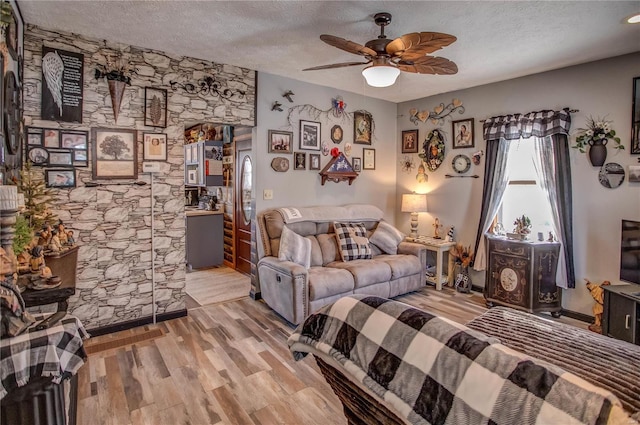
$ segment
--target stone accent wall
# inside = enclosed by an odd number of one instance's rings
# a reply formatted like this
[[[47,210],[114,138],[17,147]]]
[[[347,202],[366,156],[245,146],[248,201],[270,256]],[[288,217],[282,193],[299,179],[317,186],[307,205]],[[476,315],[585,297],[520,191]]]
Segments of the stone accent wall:
[[[154,245],[156,310],[157,314],[184,309],[185,283],[185,242],[183,133],[185,126],[199,122],[254,126],[256,73],[252,70],[186,57],[176,56],[152,50],[92,39],[69,33],[28,26],[25,33],[25,55],[24,116],[26,126],[88,130],[95,127],[138,129],[138,169],[141,169],[143,150],[141,140],[142,131],[167,133],[168,137],[168,161],[161,164],[162,172],[153,176],[154,208]],[[152,315],[151,185],[142,186],[119,184],[127,180],[101,180],[99,187],[85,187],[83,183],[92,180],[91,165],[87,168],[77,168],[77,189],[54,190],[55,213],[73,230],[80,245],[76,295],[70,299],[69,310],[80,318],[87,328],[96,328]],[[83,122],[79,124],[40,120],[42,45],[84,54],[84,87]],[[94,78],[95,64],[105,64],[106,55],[120,52],[137,71],[126,90],[117,123],[114,119],[106,80]],[[208,95],[197,95],[171,90],[169,81],[192,82],[209,75],[213,76],[226,87],[243,90],[247,94],[239,101],[231,101]],[[144,90],[145,86],[168,89],[167,129],[144,127]],[[150,183],[149,174],[140,174],[138,179]]]

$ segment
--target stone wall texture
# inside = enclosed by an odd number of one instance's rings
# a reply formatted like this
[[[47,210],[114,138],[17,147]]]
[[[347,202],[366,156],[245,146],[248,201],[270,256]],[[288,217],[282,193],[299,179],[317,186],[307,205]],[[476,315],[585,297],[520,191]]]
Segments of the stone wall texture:
[[[153,201],[151,197],[151,184],[140,186],[128,184],[132,180],[99,180],[100,187],[85,187],[84,183],[92,180],[91,159],[87,168],[76,168],[77,188],[54,190],[54,211],[75,234],[80,245],[75,296],[70,299],[69,310],[80,318],[86,327],[91,329],[151,316],[153,311],[152,262],[155,268],[155,301],[157,314],[179,311],[185,308],[185,243],[183,131],[185,127],[200,122],[253,126],[255,117],[256,75],[252,70],[186,57],[176,56],[153,50],[92,39],[75,34],[28,26],[25,33],[24,82],[24,118],[27,126],[84,130],[100,127],[138,130],[138,168],[140,172],[143,152],[141,132],[165,132],[168,136],[168,160],[161,163],[161,172],[153,176]],[[43,46],[84,54],[83,120],[81,124],[40,120],[41,92],[42,88],[41,63]],[[132,77],[132,85],[127,87],[116,124],[114,118],[106,79],[94,79],[96,64],[106,64],[106,56],[120,54],[138,73]],[[172,91],[169,81],[194,82],[206,76],[212,76],[225,87],[243,90],[247,94],[240,99],[226,100],[217,96],[186,93],[182,90]],[[144,126],[144,87],[168,89],[167,129],[158,129]],[[150,174],[139,174],[138,180],[151,183]],[[152,251],[152,200],[154,218]],[[95,141],[91,140],[88,147],[90,153]]]

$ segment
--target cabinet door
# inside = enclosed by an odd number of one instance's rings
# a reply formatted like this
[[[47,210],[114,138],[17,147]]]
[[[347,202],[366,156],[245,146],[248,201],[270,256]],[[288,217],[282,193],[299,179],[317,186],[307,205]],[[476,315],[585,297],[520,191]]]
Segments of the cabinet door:
[[[635,319],[635,302],[632,300],[609,291],[605,291],[605,295],[608,309],[608,323],[608,336],[618,339],[633,343]]]

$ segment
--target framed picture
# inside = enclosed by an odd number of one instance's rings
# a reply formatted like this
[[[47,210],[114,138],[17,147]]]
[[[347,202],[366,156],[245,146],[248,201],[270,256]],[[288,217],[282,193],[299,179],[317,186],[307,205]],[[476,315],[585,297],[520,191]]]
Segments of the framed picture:
[[[302,152],[296,152],[294,156],[295,156],[295,164],[294,169],[297,170],[306,170],[306,153]]]
[[[18,28],[17,19],[12,7],[11,9],[11,16],[7,18],[9,18],[9,22],[5,29],[5,41],[7,48],[7,50],[12,58],[17,61],[18,59]]]
[[[167,127],[167,90],[163,89],[149,87],[145,87],[145,99],[144,122],[145,126],[165,128]]]
[[[310,162],[309,166],[309,170],[320,170],[320,154],[311,154],[310,152],[309,156],[309,160]]]
[[[59,148],[60,146],[59,135],[60,134],[59,130],[53,129],[44,129],[44,146],[50,148]]]
[[[74,169],[45,169],[45,179],[47,187],[62,188],[69,188],[76,187],[76,178]]]
[[[363,111],[354,111],[354,143],[372,145],[372,116],[370,113]]]
[[[628,169],[629,173],[629,182],[633,182],[635,183],[640,182],[640,165],[629,165]]]
[[[640,154],[640,77],[633,78],[633,95],[632,128],[632,132],[630,154]]]
[[[87,150],[74,150],[72,151],[73,155],[73,165],[76,167],[87,167],[88,165],[88,161]]]
[[[320,137],[321,139],[321,124],[318,122],[300,120],[300,143],[299,148],[303,150],[320,150],[321,146]]]
[[[42,146],[43,142],[43,136],[42,129],[40,128],[28,127],[27,130],[27,144],[33,146]]]
[[[143,161],[167,161],[167,134],[162,133],[143,133]]]
[[[362,169],[368,170],[374,170],[375,168],[375,149],[367,148],[363,148],[363,165]]]
[[[49,158],[49,154],[47,150],[41,147],[34,147],[29,149],[28,153],[28,157],[31,162],[34,166],[42,166],[47,164]]]
[[[268,153],[292,153],[293,132],[282,131],[274,130],[268,130]]]
[[[133,179],[137,178],[137,152],[136,131],[132,130],[101,128],[94,128],[92,131],[92,140],[93,179]]]
[[[468,119],[455,121],[452,122],[453,145],[453,149],[464,148],[471,148],[475,146],[474,139],[474,121],[473,117]]]
[[[48,164],[51,166],[73,166],[73,154],[71,150],[53,149],[48,150],[49,155]]]
[[[60,130],[60,134],[61,146],[63,148],[74,149],[87,150],[87,146],[88,132],[84,131],[78,131]]]
[[[352,160],[352,166],[354,171],[356,172],[360,172],[362,169],[362,159],[358,157],[353,157]]]
[[[342,142],[343,138],[343,131],[342,127],[338,125],[334,125],[331,129],[331,139],[335,144],[339,144]]]
[[[402,131],[402,153],[418,153],[418,129],[414,130],[410,130]]]

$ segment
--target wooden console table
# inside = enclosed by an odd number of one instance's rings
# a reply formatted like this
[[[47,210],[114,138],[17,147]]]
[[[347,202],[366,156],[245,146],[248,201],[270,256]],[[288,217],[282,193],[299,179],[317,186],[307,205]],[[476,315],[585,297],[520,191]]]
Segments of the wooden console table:
[[[428,250],[436,253],[436,271],[434,277],[426,275],[426,282],[436,285],[436,290],[442,290],[443,283],[446,283],[451,274],[451,267],[447,266],[447,275],[443,276],[443,265],[444,253],[449,251],[451,247],[456,245],[456,242],[451,242],[446,239],[437,239],[425,236],[419,236],[416,238],[407,237],[405,241],[417,243],[424,245]],[[451,263],[451,256],[449,256],[449,263]]]

